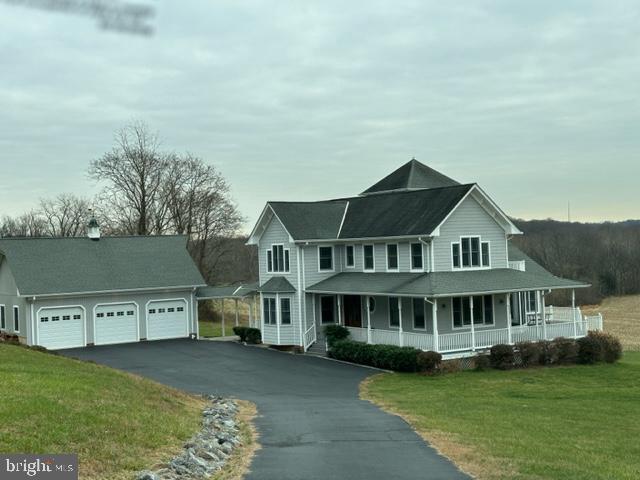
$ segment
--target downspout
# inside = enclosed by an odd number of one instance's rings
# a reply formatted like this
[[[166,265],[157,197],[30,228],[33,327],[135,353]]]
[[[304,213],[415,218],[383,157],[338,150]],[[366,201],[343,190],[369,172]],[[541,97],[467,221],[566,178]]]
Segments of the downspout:
[[[299,325],[300,343],[304,352],[305,347],[305,343],[304,332],[302,324],[303,317],[302,304],[302,299],[301,276],[301,246],[296,246],[296,250],[297,270],[298,302],[299,316]]]
[[[36,298],[35,296],[31,298],[30,313],[30,331],[27,332],[27,344],[31,346],[33,345],[37,345],[36,331],[37,325],[35,321],[35,304]]]

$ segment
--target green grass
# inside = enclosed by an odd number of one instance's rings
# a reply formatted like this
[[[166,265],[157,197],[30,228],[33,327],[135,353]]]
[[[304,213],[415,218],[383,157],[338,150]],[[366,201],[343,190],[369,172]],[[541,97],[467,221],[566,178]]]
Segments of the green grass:
[[[563,367],[508,371],[464,372],[433,377],[410,374],[383,374],[363,386],[363,396],[402,415],[426,438],[465,469],[483,479],[503,478],[516,479],[640,479],[640,352],[626,352],[622,361],[613,365]]]
[[[147,380],[102,366],[29,350],[21,347],[3,344],[0,349],[0,453],[78,453],[80,462],[79,472],[82,479],[116,479],[133,478],[133,472],[152,466],[155,462],[169,459],[200,426],[203,400]]]

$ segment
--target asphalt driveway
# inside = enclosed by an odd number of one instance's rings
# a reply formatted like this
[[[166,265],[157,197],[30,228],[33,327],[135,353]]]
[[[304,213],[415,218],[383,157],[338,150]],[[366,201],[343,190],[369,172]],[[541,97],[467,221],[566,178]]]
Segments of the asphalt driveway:
[[[428,446],[402,419],[386,413],[358,397],[359,382],[376,372],[367,369],[307,356],[293,355],[227,342],[172,340],[112,346],[104,346],[64,351],[66,355],[93,361],[148,377],[165,384],[191,392],[235,397],[252,401],[259,407],[256,421],[261,447],[253,461],[248,479],[262,480],[341,479],[383,480],[398,479],[468,479],[455,466]]]

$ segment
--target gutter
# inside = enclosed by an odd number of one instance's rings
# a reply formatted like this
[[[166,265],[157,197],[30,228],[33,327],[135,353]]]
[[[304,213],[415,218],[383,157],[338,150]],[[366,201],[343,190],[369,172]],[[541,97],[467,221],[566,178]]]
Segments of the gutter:
[[[41,298],[53,298],[57,297],[80,296],[94,295],[115,294],[122,293],[145,292],[171,291],[196,289],[202,287],[206,287],[209,285],[203,284],[199,284],[195,285],[173,286],[162,287],[144,288],[113,290],[91,291],[69,292],[60,293],[42,294],[36,294]],[[37,295],[32,293],[23,296],[18,293],[18,297],[29,297]]]

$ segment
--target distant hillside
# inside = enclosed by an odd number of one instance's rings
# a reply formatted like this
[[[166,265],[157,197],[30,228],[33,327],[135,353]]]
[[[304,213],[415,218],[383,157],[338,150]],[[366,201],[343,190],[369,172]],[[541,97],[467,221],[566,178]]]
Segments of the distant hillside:
[[[640,220],[630,220],[619,222],[590,223],[566,222],[551,220],[531,220],[513,219],[517,226],[524,232],[524,236],[514,236],[513,242],[554,274],[585,281],[592,284],[591,288],[576,292],[581,303],[596,303],[606,296],[633,294],[640,293]]]

